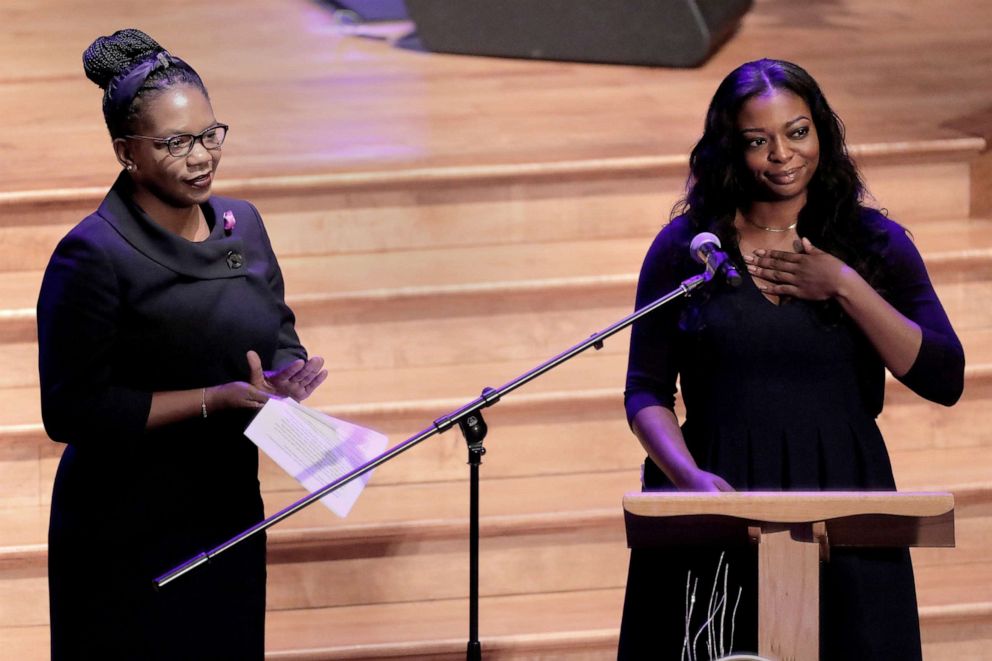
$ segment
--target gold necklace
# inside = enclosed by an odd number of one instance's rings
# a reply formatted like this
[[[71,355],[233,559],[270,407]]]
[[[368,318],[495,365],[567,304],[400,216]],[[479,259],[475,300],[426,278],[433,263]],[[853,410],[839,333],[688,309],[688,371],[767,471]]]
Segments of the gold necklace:
[[[798,220],[786,227],[782,228],[764,226],[756,223],[742,214],[742,216],[745,222],[757,228],[767,232],[778,233],[788,232],[789,231],[796,228],[798,224]]]

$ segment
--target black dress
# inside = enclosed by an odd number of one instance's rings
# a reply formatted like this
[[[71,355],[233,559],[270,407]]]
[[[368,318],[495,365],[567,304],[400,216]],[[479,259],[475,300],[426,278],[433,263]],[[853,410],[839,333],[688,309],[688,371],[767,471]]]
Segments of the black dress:
[[[305,356],[294,329],[294,317],[284,303],[282,277],[257,210],[247,202],[214,196],[202,207],[212,231],[205,242],[188,242],[157,225],[131,202],[129,179],[122,174],[95,214],[84,219],[57,246],[46,272],[38,304],[42,413],[49,437],[67,444],[55,479],[49,535],[49,584],[53,659],[262,659],[264,651],[265,539],[262,535],[156,592],[151,580],[197,553],[215,546],[264,517],[257,476],[258,456],[255,446],[242,435],[251,413],[218,411],[146,432],[152,392],[205,387],[249,378],[245,351],[257,350],[267,370]],[[226,232],[222,218],[229,211],[236,225]]]
[[[678,376],[687,414],[682,429],[689,450],[701,468],[725,478],[736,490],[892,490],[896,488],[887,452],[875,420],[882,407],[885,367],[862,333],[836,306],[786,299],[778,306],[765,298],[746,275],[738,289],[714,282],[688,300],[661,309],[637,323],[632,332],[625,401],[629,420],[646,405],[673,407]],[[631,555],[619,652],[620,659],[680,659],[688,627],[691,640],[702,627],[719,565],[717,601],[726,593],[728,606],[722,630],[723,653],[756,651],[756,551],[748,550],[721,552],[635,551]],[[834,551],[821,573],[821,659],[920,659],[920,636],[912,568],[907,550]],[[900,226],[867,209],[866,216],[886,230],[885,272],[878,287],[888,301],[923,328],[923,344],[912,369],[900,380],[924,397],[950,406],[960,395],[963,385],[964,354],[932,287],[917,250]],[[687,257],[692,230],[686,218],[677,218],[660,232],[645,260],[638,286],[637,307],[650,303],[701,269]],[[673,489],[667,477],[648,458],[644,472],[645,490]],[[694,659],[708,659],[706,632],[696,642]],[[696,602],[687,627],[687,584],[696,587]],[[730,645],[733,605],[739,608],[733,622],[734,645]]]

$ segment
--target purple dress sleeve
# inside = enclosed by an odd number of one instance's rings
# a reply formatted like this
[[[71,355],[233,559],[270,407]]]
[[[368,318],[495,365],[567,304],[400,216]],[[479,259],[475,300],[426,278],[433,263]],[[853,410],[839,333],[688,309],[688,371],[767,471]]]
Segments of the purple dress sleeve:
[[[625,405],[628,422],[632,421],[637,412],[646,407],[656,405],[670,409],[674,409],[677,377],[681,368],[679,363],[681,335],[678,330],[678,323],[684,304],[680,299],[672,302],[635,322],[632,327],[625,391]],[[638,282],[635,307],[639,309],[677,288],[682,281],[691,275],[687,256],[690,234],[688,222],[678,217],[662,229],[649,249],[643,263]]]
[[[308,356],[306,349],[302,346],[295,328],[295,315],[290,307],[285,303],[285,285],[281,269],[258,210],[253,205],[249,203],[250,208],[254,215],[267,260],[266,278],[274,300],[278,305],[280,313],[280,323],[277,348],[272,361],[271,369],[280,369],[298,359],[307,360]]]
[[[151,404],[151,392],[114,383],[113,360],[117,338],[117,321],[123,313],[120,309],[120,284],[110,261],[101,246],[96,223],[90,222],[82,225],[62,240],[56,249],[45,274],[37,308],[42,414],[47,433],[55,441],[83,443],[119,442],[139,436],[144,430]]]
[[[922,331],[922,343],[914,364],[899,380],[917,394],[929,400],[948,406],[954,404],[963,392],[965,359],[963,349],[935,292],[920,254],[905,230],[897,224],[888,220],[889,243],[886,255],[886,271],[883,284],[883,296],[902,314],[919,325]]]

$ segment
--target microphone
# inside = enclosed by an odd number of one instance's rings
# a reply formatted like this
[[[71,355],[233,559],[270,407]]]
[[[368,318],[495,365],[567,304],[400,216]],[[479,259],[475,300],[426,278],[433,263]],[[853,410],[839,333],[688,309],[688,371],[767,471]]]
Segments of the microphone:
[[[694,260],[705,265],[707,273],[712,277],[718,273],[722,273],[727,283],[734,287],[740,286],[742,278],[730,260],[727,254],[721,250],[721,243],[717,236],[708,232],[703,232],[695,236],[690,243],[690,253]]]

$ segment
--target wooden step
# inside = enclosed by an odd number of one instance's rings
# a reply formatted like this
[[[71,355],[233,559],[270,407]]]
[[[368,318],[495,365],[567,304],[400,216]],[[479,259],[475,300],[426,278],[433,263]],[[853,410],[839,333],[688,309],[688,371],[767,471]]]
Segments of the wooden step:
[[[288,271],[298,272],[298,293],[288,299],[297,311],[301,335],[311,347],[338,347],[338,351],[328,356],[335,371],[359,366],[398,368],[419,359],[435,363],[446,355],[424,351],[424,345],[435,350],[451,348],[458,355],[484,356],[475,341],[478,317],[500,317],[505,327],[500,355],[519,350],[520,339],[531,337],[537,327],[589,329],[595,324],[604,325],[629,312],[642,245],[634,239],[492,247],[495,261],[486,260],[486,247],[467,251],[457,263],[441,259],[443,250],[427,250],[389,254],[290,259]],[[914,232],[930,265],[940,295],[959,332],[972,328],[992,327],[991,307],[975,303],[992,297],[988,280],[992,266],[992,221],[976,220],[921,224]],[[37,383],[33,302],[37,295],[38,272],[0,273],[0,289],[11,306],[0,311],[0,357],[8,368],[0,378],[0,386],[22,386]],[[451,270],[432,269],[431,264],[441,261],[454,263]],[[373,288],[388,282],[412,284],[391,288]],[[563,334],[556,347],[545,345],[548,352],[568,341]],[[335,260],[349,262],[345,268],[334,268]],[[472,344],[451,344],[458,337]],[[397,337],[407,338],[404,345],[397,345]],[[369,338],[373,330],[382,337]]]
[[[266,621],[266,659],[347,660],[431,660],[464,659],[468,628],[467,599],[451,599],[422,604],[390,604],[371,607],[354,607],[271,612]],[[480,634],[486,659],[557,659],[577,661],[615,657],[617,631],[623,596],[622,589],[549,595],[485,598],[480,601]],[[0,628],[0,646],[20,661],[40,661],[48,658],[48,626]]]
[[[498,477],[520,476],[538,466],[542,472],[562,473],[638,465],[642,452],[627,428],[622,406],[622,385],[597,389],[578,389],[573,386],[593,382],[603,374],[622,378],[625,356],[594,353],[577,359],[517,391],[486,413],[491,429],[489,441],[494,451],[486,458],[486,473]],[[923,452],[962,447],[988,448],[992,383],[991,356],[987,364],[967,367],[965,392],[960,402],[950,409],[926,402],[889,377],[886,406],[878,422],[892,453],[918,450]],[[497,379],[485,381],[473,373],[461,374],[461,383],[446,383],[444,373],[400,372],[425,377],[422,383],[400,381],[390,385],[407,387],[425,398],[408,401],[349,403],[325,406],[328,413],[386,433],[392,446],[431,426],[432,421],[472,400],[486,383],[497,386],[534,365],[518,363],[519,371],[497,375]],[[10,506],[36,505],[49,502],[54,474],[63,446],[49,441],[38,423],[0,426],[0,501]],[[378,483],[411,483],[423,480],[463,479],[466,448],[456,430],[428,440],[377,471]],[[295,483],[271,462],[263,458],[260,473],[265,492],[296,488]],[[5,402],[37,409],[37,392],[26,389],[6,389]],[[349,377],[349,392],[375,394],[390,375],[384,373],[381,380]],[[968,336],[992,351],[992,331]]]
[[[334,515],[311,508],[303,520],[271,531],[268,606],[270,610],[394,602],[412,602],[465,596],[467,581],[467,493],[462,484],[440,484],[428,489],[406,489],[400,498],[427,497],[417,505],[421,518],[412,522],[364,524],[356,509],[356,522],[337,531],[326,526]],[[624,491],[637,488],[637,473],[632,471],[622,476],[573,476],[483,483],[482,562],[489,567],[480,581],[481,594],[497,595],[623,585],[626,557],[620,500]],[[0,626],[26,626],[47,622],[44,544],[8,548],[0,557]],[[581,489],[613,483],[614,490],[596,494],[595,500],[613,505],[607,512],[577,509],[590,498]],[[562,490],[554,493],[539,493],[541,487]],[[514,515],[494,515],[492,511],[515,511]],[[559,513],[552,509],[554,501],[567,511]],[[390,498],[400,495],[393,489]]]
[[[420,614],[408,605],[399,605],[376,612],[379,607],[360,608],[355,613],[347,609],[311,609],[268,614],[267,622],[267,658],[292,658],[287,650],[307,649],[314,659],[447,659],[464,658],[468,604],[463,600],[446,600],[419,606],[428,613]],[[622,589],[557,593],[549,595],[480,599],[480,637],[485,655],[491,653],[502,659],[614,659],[623,597]],[[920,612],[925,658],[932,661],[983,658],[978,656],[955,656],[965,650],[976,651],[989,641],[988,629],[992,621],[992,604],[986,602],[955,608],[922,607]],[[940,634],[952,627],[960,630],[953,646]],[[980,627],[979,632],[966,630],[970,627]]]
[[[382,536],[364,528],[340,537],[328,531],[322,543],[312,527],[305,541],[273,534],[270,546],[270,609],[334,606],[357,603],[428,600],[448,596],[464,596],[467,579],[467,521],[460,519],[447,525],[427,523],[378,528]],[[626,576],[627,557],[622,518],[616,507],[579,512],[487,518],[482,527],[481,564],[489,569],[481,573],[480,590],[486,596],[568,590],[622,587]],[[962,580],[950,587],[942,579],[952,567],[963,576],[970,570],[983,571],[988,562],[986,544],[992,529],[987,488],[979,505],[960,507],[957,518],[957,549],[915,549],[920,589],[928,603],[959,603],[992,600],[992,586]],[[356,586],[349,581],[353,576],[369,577]],[[361,534],[366,541],[359,546],[356,538]]]
[[[487,474],[502,477],[525,475],[532,465],[556,473],[636,465],[641,459],[641,450],[627,428],[622,406],[621,385],[600,389],[561,389],[587,382],[601,372],[598,361],[606,361],[617,375],[622,375],[624,358],[595,354],[577,359],[535,383],[525,386],[486,413],[491,429],[489,440],[494,450],[487,459]],[[886,407],[878,421],[891,452],[966,447],[989,448],[990,400],[992,396],[992,367],[968,367],[964,395],[958,404],[950,409],[926,402],[890,378],[887,388]],[[48,440],[39,424],[0,426],[0,501],[10,506],[34,505],[49,502],[52,482],[63,446]],[[450,396],[407,401],[333,405],[324,408],[328,413],[387,433],[390,445],[395,445],[431,426],[432,421],[470,401],[485,382],[471,376],[465,378],[463,397]],[[409,483],[425,479],[460,479],[464,476],[465,444],[455,430],[424,442],[398,460],[378,469],[378,482]],[[295,483],[271,462],[263,457],[260,473],[264,491],[296,488]],[[18,395],[35,398],[24,404],[37,405],[33,390],[6,390],[8,403]],[[375,381],[369,384],[369,392],[374,392]],[[501,386],[499,379],[487,382]],[[351,381],[355,389],[360,381]]]
[[[277,254],[282,260],[293,256],[400,250],[571,239],[596,239],[643,235],[661,226],[685,182],[684,155],[633,162],[601,160],[573,163],[485,167],[479,170],[372,172],[323,178],[292,177],[217,183],[216,193],[250,197],[262,214]],[[0,208],[6,207],[0,229],[2,244],[19,247],[2,269],[29,270],[43,268],[59,238],[100,203],[98,196],[49,203],[37,194],[20,198],[0,194]]]
[[[437,654],[434,658],[445,658],[458,652],[463,656],[467,636],[467,601],[461,598],[421,604],[396,604],[383,607],[359,607],[355,609],[312,609],[271,614],[267,621],[267,645],[272,658],[283,658],[279,652],[291,649],[321,649],[324,655],[316,658],[364,658],[358,655],[351,656],[353,650],[367,658],[392,658],[402,656],[401,646],[418,649],[416,658]],[[586,653],[615,654],[615,639],[622,609],[623,590],[614,589],[601,591],[585,591],[538,595],[525,595],[480,599],[480,636],[485,651],[492,640],[492,653],[509,652],[515,647],[535,647],[540,650],[542,641],[553,650],[565,641],[554,644],[554,638],[567,633],[572,643],[592,646]],[[326,618],[333,620],[330,631],[319,624]]]
[[[266,628],[267,648],[266,659],[271,661],[294,660],[319,661],[457,661],[464,659],[467,639],[468,604],[466,600],[446,600],[424,605],[394,605],[359,608],[315,609],[269,613]],[[615,658],[622,590],[553,594],[543,599],[513,598],[487,598],[480,600],[480,637],[484,658],[508,661],[605,661]],[[924,657],[929,661],[958,661],[983,658],[992,639],[992,603],[947,607],[920,607]],[[48,659],[48,626],[0,628],[0,646],[10,658],[22,661],[44,661]],[[432,640],[425,634],[436,632]]]
[[[457,522],[424,521],[406,526],[378,526],[354,525],[335,533],[320,533],[317,527],[280,531],[278,527],[270,532],[269,628],[290,627],[294,635],[324,630],[312,618],[325,615],[336,623],[351,622],[347,630],[361,633],[357,640],[336,633],[321,639],[342,647],[326,658],[353,658],[354,646],[370,645],[369,658],[385,658],[389,644],[410,645],[409,639],[393,640],[373,624],[393,621],[391,613],[407,612],[414,628],[432,635],[416,644],[427,646],[425,654],[437,654],[440,637],[436,616],[454,626],[459,618],[439,603],[464,604],[466,548],[466,526]],[[627,564],[621,520],[616,511],[578,513],[549,522],[546,517],[488,517],[483,520],[481,548],[483,613],[498,608],[495,604],[517,599],[519,609],[547,599],[553,593],[523,597],[522,592],[551,587],[549,576],[587,583],[590,576],[597,584],[612,583],[617,587],[580,592],[621,592]],[[990,573],[985,547],[991,526],[989,518],[973,520],[967,507],[958,509],[959,549],[936,551],[961,554],[973,561],[930,562],[915,551],[921,608],[935,610],[943,627],[974,621],[974,610],[988,612]],[[0,613],[0,637],[37,633],[42,624],[24,621],[32,615],[44,622],[44,567],[35,562],[16,571],[4,570],[2,603],[17,606]],[[575,620],[549,622],[545,618],[539,625],[573,643],[587,635],[574,632]],[[496,633],[497,623],[483,615],[483,632]],[[419,602],[405,600],[430,590],[435,597]],[[491,483],[483,483],[484,504],[493,489]],[[979,525],[980,541],[968,532]],[[515,624],[510,633],[530,632]],[[989,510],[989,492],[980,507]],[[541,636],[540,630],[523,637]]]
[[[494,438],[489,438],[490,448],[481,470],[482,481],[489,495],[483,497],[481,507],[486,516],[530,515],[549,511],[594,510],[616,508],[623,493],[639,488],[639,463],[644,458],[633,438],[617,439],[612,449],[623,452],[625,447],[634,446],[629,456],[637,458],[628,467],[555,473],[553,464],[534,463],[528,472],[501,474],[493,471],[496,455],[504,451]],[[375,472],[369,485],[347,519],[340,520],[321,506],[314,505],[293,517],[294,528],[339,527],[456,518],[466,515],[464,493],[467,489],[467,469],[464,465],[463,441],[458,441],[451,461],[463,472],[453,478],[420,471],[420,481],[387,479],[386,466],[417,460],[416,454],[425,452],[434,439],[429,439]],[[956,490],[962,505],[982,501],[986,489],[992,487],[992,478],[985,463],[989,451],[984,446],[963,446],[923,450],[917,449],[890,451],[899,489],[913,491]],[[0,509],[5,545],[26,546],[44,543],[47,526],[47,504]],[[301,488],[280,482],[275,489],[265,491],[268,514],[272,513],[306,494]],[[591,480],[595,488],[582,486],[585,480]],[[400,499],[398,493],[408,494]]]
[[[261,211],[279,257],[475,245],[649,236],[662,224],[685,186],[685,154],[652,157],[600,158],[576,161],[373,171],[312,176],[263,177],[217,181],[216,193],[249,197]],[[938,140],[852,146],[875,196],[900,221],[970,216],[970,166],[986,144],[981,138],[950,138]],[[0,270],[42,270],[59,238],[100,203],[104,188],[0,192],[0,244],[13,247]]]
[[[626,277],[537,281],[489,288],[435,291],[411,297],[308,301],[297,306],[299,336],[315,355],[324,355],[333,374],[350,369],[400,369],[413,366],[458,365],[461,370],[466,364],[528,359],[536,364],[631,313],[636,277]],[[945,284],[938,279],[935,286],[958,334],[975,329],[992,328],[992,306],[981,304],[990,298],[991,282],[978,279]],[[0,377],[0,386],[26,386],[37,383],[37,354],[33,326],[24,325],[21,339],[0,344],[0,356],[9,367]],[[609,344],[610,350],[623,348],[622,335]],[[480,336],[480,329],[498,327],[501,331]],[[323,397],[330,389],[323,389],[318,396]]]
[[[293,173],[354,171],[372,166],[473,164],[566,159],[589,154],[653,154],[685,149],[698,135],[705,104],[724,73],[774,41],[783,22],[789,19],[777,5],[756,6],[732,44],[709,65],[690,72],[499,59],[425,55],[397,48],[384,39],[361,39],[339,29],[327,15],[303,3],[293,3],[277,14],[257,0],[230,17],[231,31],[249,43],[265,44],[239,54],[240,67],[229,67],[228,48],[205,48],[209,33],[199,27],[175,34],[175,49],[208,70],[219,108],[238,130],[225,150],[224,173],[245,178],[279,171]],[[986,97],[967,83],[982,81],[988,12],[972,3],[949,16],[935,9],[914,7],[894,21],[878,1],[853,6],[842,21],[825,23],[814,8],[802,8],[789,55],[812,69],[850,127],[852,138],[894,141],[912,138],[982,133],[968,117],[985,107]],[[115,168],[105,134],[80,80],[74,94],[65,94],[64,83],[78,77],[78,47],[96,28],[86,20],[59,33],[64,37],[41,47],[29,39],[48,25],[39,13],[57,13],[61,6],[49,0],[26,11],[10,8],[7,20],[28,21],[24,36],[14,34],[3,44],[12,72],[32,70],[32,76],[9,74],[4,78],[14,102],[12,164],[5,168],[4,187],[103,185]],[[118,2],[110,3],[107,15],[141,24],[155,17]],[[855,44],[849,38],[850,25],[876,25],[881,37]],[[61,149],[70,167],[55,168],[34,153],[51,154]],[[189,12],[192,24],[209,24],[216,14],[194,6]]]
[[[967,659],[977,661],[987,658],[992,638],[992,603],[939,607],[925,607],[920,609],[921,630],[924,658],[930,661],[955,661]]]
[[[375,478],[347,520],[338,519],[317,503],[269,532],[270,587],[268,605],[272,610],[462,597],[467,575],[467,485],[462,481],[395,486],[375,484]],[[625,539],[620,503],[623,493],[638,490],[637,469],[597,473],[494,479],[484,477],[481,487],[482,562],[491,569],[482,573],[481,592],[485,595],[622,587],[626,569]],[[959,449],[944,453],[944,465],[935,471],[931,452],[929,470],[924,477],[905,470],[899,479],[905,490],[952,490],[958,493],[958,549],[916,549],[920,591],[932,604],[992,600],[992,583],[960,581],[951,593],[941,578],[954,566],[962,574],[989,564],[986,547],[992,528],[992,483],[983,472],[970,482],[964,467],[977,462],[988,453]],[[26,626],[46,622],[45,583],[44,507],[5,509],[1,523],[17,542],[0,550],[1,601],[0,622]],[[267,494],[269,513],[300,494]]]
[[[318,408],[333,407],[337,415],[348,418],[360,416],[375,427],[382,426],[381,418],[391,418],[403,410],[415,413],[409,424],[410,433],[452,408],[477,396],[484,386],[497,387],[507,383],[606,325],[591,322],[579,328],[556,331],[558,338],[545,339],[545,353],[530,349],[533,337],[529,335],[517,350],[533,355],[494,361],[476,357],[466,346],[464,366],[456,368],[448,364],[425,364],[414,355],[418,347],[410,347],[408,353],[390,357],[395,362],[415,363],[374,369],[344,367],[338,364],[339,351],[324,355],[330,366],[329,380],[307,403]],[[603,389],[621,391],[625,373],[629,331],[623,331],[606,342],[602,351],[590,350],[523,387],[518,395]],[[4,405],[0,410],[0,438],[9,430],[36,429],[41,419],[38,389],[34,385],[0,388]],[[958,331],[965,350],[969,383],[984,379],[986,365],[992,364],[992,332],[988,329]],[[915,402],[914,397],[904,397],[898,386],[888,390],[889,401],[899,405]],[[919,406],[931,406],[920,399]],[[514,351],[509,346],[504,353]]]
[[[370,252],[328,253],[319,255],[279,256],[290,301],[325,296],[330,300],[346,297],[352,299],[363,294],[369,298],[401,297],[443,288],[530,281],[555,281],[567,278],[636,275],[653,238],[663,222],[653,222],[640,233],[619,237],[605,236],[570,240],[566,237],[538,237],[525,243],[490,244],[483,242],[456,247],[431,245],[418,248],[402,246],[389,250]],[[905,223],[931,270],[965,269],[992,262],[992,221],[985,219],[961,219],[957,220],[928,220]],[[41,268],[27,271],[19,270],[0,271],[0,300],[7,316],[30,314],[36,303],[43,273]]]
[[[379,252],[298,256],[280,260],[290,298],[365,292],[391,292],[395,299],[402,293],[437,288],[537,281],[556,281],[569,278],[636,275],[649,246],[660,227],[652,225],[644,234],[620,238],[605,237],[581,240],[541,239],[525,243],[492,245],[482,243],[469,246],[402,249]],[[992,265],[992,221],[984,219],[918,221],[906,226],[932,270],[967,269],[984,263],[986,278]]]

